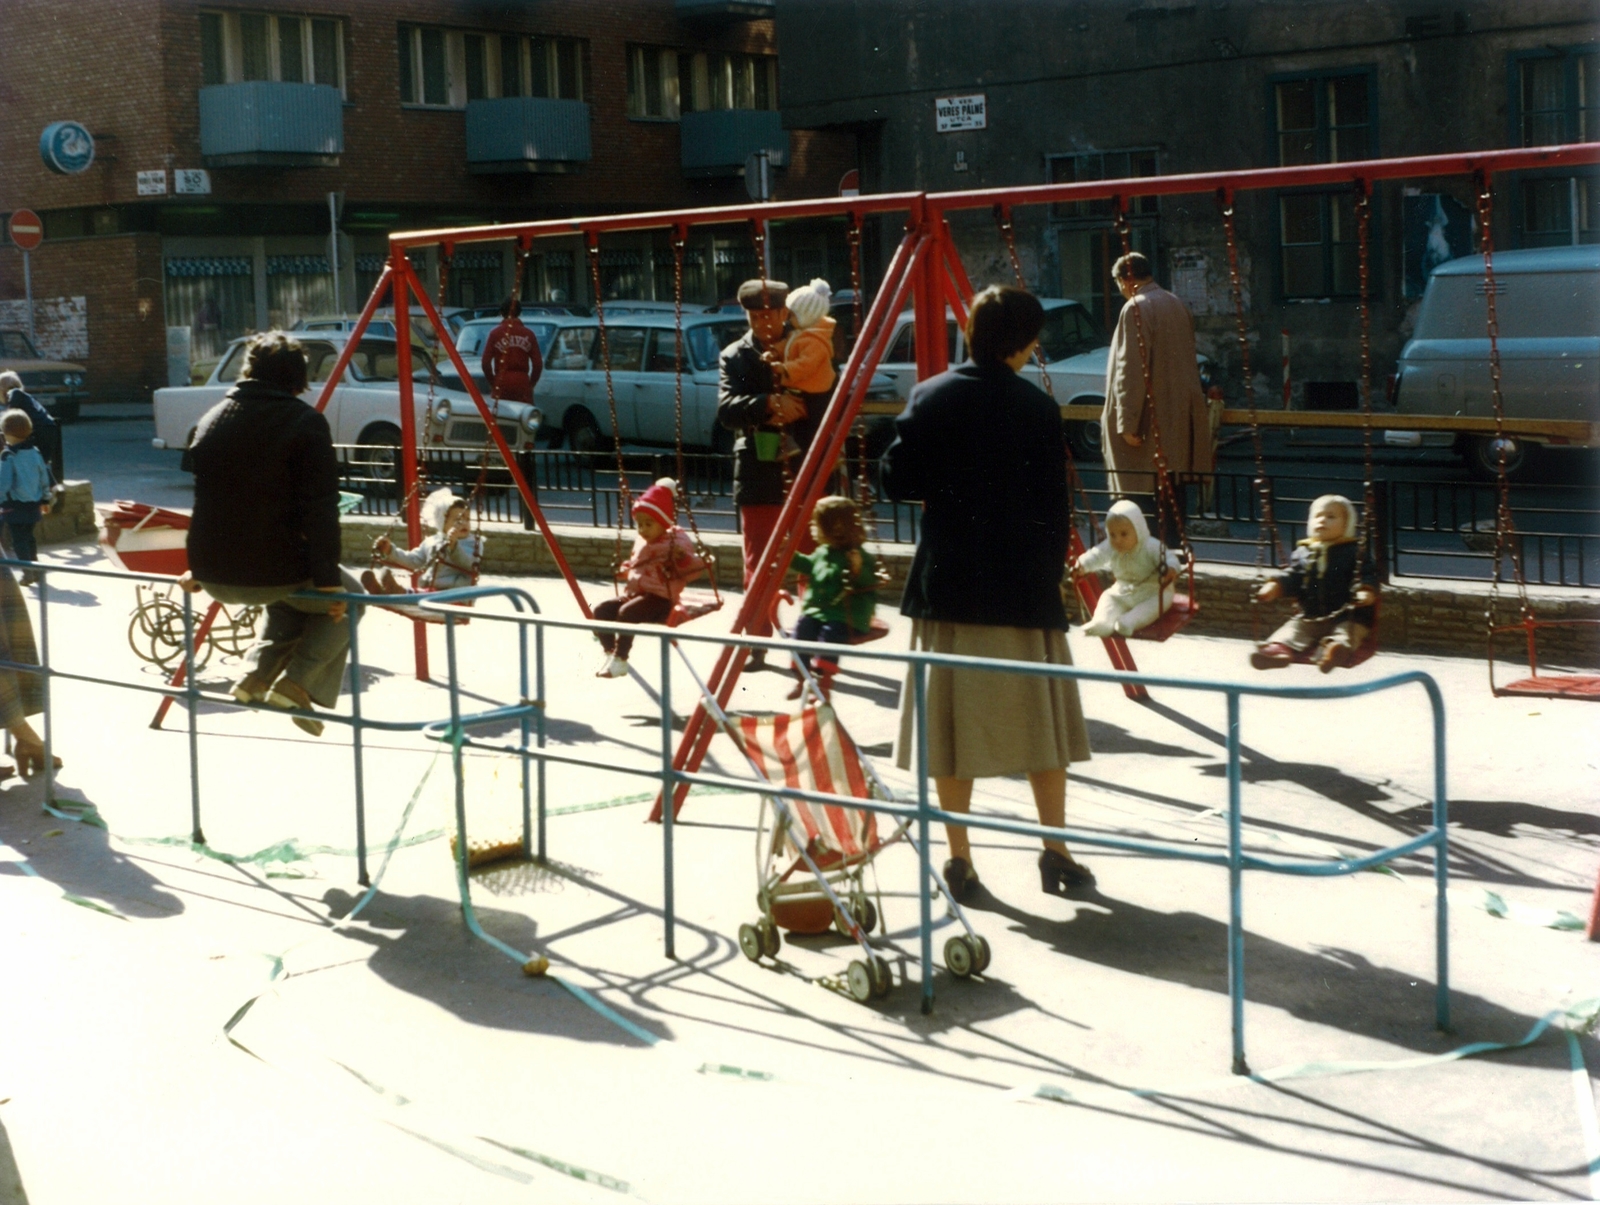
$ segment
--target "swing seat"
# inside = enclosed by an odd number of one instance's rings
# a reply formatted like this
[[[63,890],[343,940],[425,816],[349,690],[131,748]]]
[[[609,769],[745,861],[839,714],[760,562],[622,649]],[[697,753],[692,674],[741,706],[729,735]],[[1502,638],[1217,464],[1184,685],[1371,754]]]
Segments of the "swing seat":
[[[867,631],[858,633],[853,633],[847,643],[853,646],[866,644],[886,637],[891,631],[886,621],[874,616]]]
[[[1496,696],[1507,696],[1600,701],[1600,675],[1536,675],[1497,686],[1495,692]]]
[[[1373,656],[1378,649],[1378,635],[1380,619],[1381,593],[1372,605],[1373,615],[1373,623],[1362,643],[1352,652],[1350,662],[1343,668],[1354,668],[1362,664]],[[1307,665],[1315,663],[1316,645],[1309,650],[1295,651],[1291,663]]]
[[[1162,642],[1181,631],[1200,611],[1199,603],[1187,594],[1174,594],[1171,607],[1149,625],[1132,633],[1128,639]]]
[[[693,591],[685,590],[673,607],[666,621],[666,626],[674,628],[720,610],[723,604],[720,596],[708,591]]]

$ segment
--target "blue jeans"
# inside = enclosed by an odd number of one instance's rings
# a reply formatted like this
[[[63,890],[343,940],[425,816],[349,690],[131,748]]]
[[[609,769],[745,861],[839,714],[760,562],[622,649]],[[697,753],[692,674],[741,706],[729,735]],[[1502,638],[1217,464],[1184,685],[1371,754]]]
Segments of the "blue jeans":
[[[796,641],[847,644],[852,631],[844,621],[824,621],[813,616],[803,614],[796,623],[793,637]],[[818,657],[819,668],[826,672],[837,671],[837,661],[830,656]],[[811,665],[811,658],[804,654],[797,654],[798,658],[808,669]]]

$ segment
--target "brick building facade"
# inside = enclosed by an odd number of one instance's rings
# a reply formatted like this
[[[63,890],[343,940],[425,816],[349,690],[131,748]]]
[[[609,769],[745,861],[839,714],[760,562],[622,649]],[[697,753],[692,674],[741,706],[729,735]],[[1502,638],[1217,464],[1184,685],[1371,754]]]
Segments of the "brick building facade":
[[[352,311],[366,298],[392,230],[743,202],[745,153],[771,149],[777,197],[832,195],[857,159],[849,131],[783,133],[771,3],[693,0],[546,0],[536,5],[458,0],[298,0],[292,8],[183,0],[102,0],[89,24],[52,0],[12,0],[7,5],[8,63],[0,94],[8,119],[0,129],[0,214],[25,206],[44,215],[45,243],[32,257],[34,296],[87,298],[90,398],[141,399],[169,379],[169,340],[201,362],[233,335],[335,310]],[[617,236],[602,243],[603,291],[610,297],[652,298],[670,293],[670,254],[663,238]],[[686,288],[692,301],[715,301],[754,266],[747,228],[698,232],[690,249]],[[447,302],[480,306],[504,297],[513,280],[510,242],[459,255],[447,275]],[[774,231],[774,270],[838,275],[844,265],[843,229],[797,223]],[[590,300],[581,247],[541,241],[523,287],[529,299]],[[49,171],[39,152],[41,130],[63,119],[80,123],[95,139],[95,162],[77,175]],[[20,252],[0,246],[0,299],[23,296]],[[419,266],[436,289],[439,265],[432,254]],[[335,209],[341,237],[329,239]]]

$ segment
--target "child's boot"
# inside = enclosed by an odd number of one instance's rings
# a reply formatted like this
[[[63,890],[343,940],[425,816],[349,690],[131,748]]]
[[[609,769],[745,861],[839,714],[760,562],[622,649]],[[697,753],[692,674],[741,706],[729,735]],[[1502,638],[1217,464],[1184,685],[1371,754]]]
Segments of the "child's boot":
[[[1288,646],[1278,642],[1271,642],[1260,647],[1251,654],[1250,661],[1252,667],[1263,670],[1288,667],[1293,661],[1295,652]]]

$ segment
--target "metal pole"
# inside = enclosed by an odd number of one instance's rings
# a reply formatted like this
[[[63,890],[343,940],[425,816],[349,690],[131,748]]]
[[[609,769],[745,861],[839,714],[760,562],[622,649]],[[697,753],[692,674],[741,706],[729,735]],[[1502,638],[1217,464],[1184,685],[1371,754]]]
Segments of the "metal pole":
[[[34,308],[31,278],[31,259],[29,251],[25,250],[22,253],[23,263],[28,332],[30,343],[35,342]]]
[[[660,705],[661,727],[660,736],[662,799],[670,799],[675,781],[673,765],[674,745],[671,698],[671,657],[672,643],[669,637],[663,635],[660,639]],[[663,812],[663,842],[664,936],[665,956],[670,959],[675,958],[674,809],[666,807]]]
[[[468,908],[469,854],[465,814],[464,768],[456,642],[456,628],[454,616],[446,616],[446,635],[451,746],[455,812],[457,831],[457,870],[461,887],[462,904],[464,915]]]
[[[201,825],[200,808],[200,784],[198,762],[198,734],[197,730],[198,690],[195,681],[195,628],[193,612],[193,594],[182,590],[185,638],[184,649],[185,685],[191,786],[192,842],[199,845],[207,843]]]
[[[928,1014],[934,1009],[931,900],[930,885],[932,870],[930,855],[930,813],[928,791],[927,716],[926,699],[926,665],[920,661],[913,665],[913,682],[916,728],[916,750],[918,793],[919,899],[920,953],[922,972],[921,1013]]]
[[[47,570],[39,570],[40,653],[40,674],[43,708],[42,733],[45,782],[45,801],[50,804],[55,803],[53,754],[52,749],[52,714],[49,665],[50,661],[48,614],[49,591]]]
[[[350,658],[353,762],[354,766],[356,844],[358,864],[358,881],[361,886],[370,886],[367,862],[366,830],[364,808],[364,753],[362,711],[363,682],[359,649],[359,605],[352,603],[347,605],[347,616],[350,632]]]
[[[1439,832],[1434,851],[1434,870],[1436,890],[1436,1026],[1442,1030],[1450,1029],[1448,917],[1448,802],[1446,778],[1446,723],[1444,705],[1436,684],[1431,681],[1425,681],[1434,715],[1434,780],[1433,824]]]
[[[338,248],[338,216],[336,198],[337,194],[331,190],[327,195],[330,220],[330,260],[333,290],[333,310],[336,314],[341,313]]]
[[[1229,914],[1228,967],[1233,1049],[1232,1070],[1234,1074],[1249,1074],[1244,1047],[1244,986],[1242,908],[1242,849],[1240,737],[1240,696],[1231,690],[1227,697],[1228,817]]]
[[[410,338],[410,291],[407,275],[398,265],[404,261],[404,252],[397,249],[392,254],[397,257],[393,286],[401,440],[397,465],[400,470],[397,481],[404,508],[408,542],[413,548],[421,543],[420,509],[417,494],[417,442],[415,405]],[[424,621],[413,620],[414,665],[417,678],[422,681],[429,680],[427,637]],[[486,414],[485,421],[494,429],[490,416]]]
[[[538,625],[535,630],[536,716],[536,739],[538,749],[544,750],[546,742],[546,720],[547,710],[545,685],[544,628]],[[546,777],[547,763],[540,757],[537,767],[537,858],[542,863],[547,860],[546,831],[547,807]]]
[[[533,852],[531,844],[531,809],[530,786],[531,757],[528,751],[530,738],[530,720],[525,712],[520,721],[521,792],[522,814],[522,854],[525,859],[531,859]],[[518,623],[519,653],[519,697],[525,705],[529,699],[529,657],[526,625]],[[541,775],[544,764],[540,761]]]

